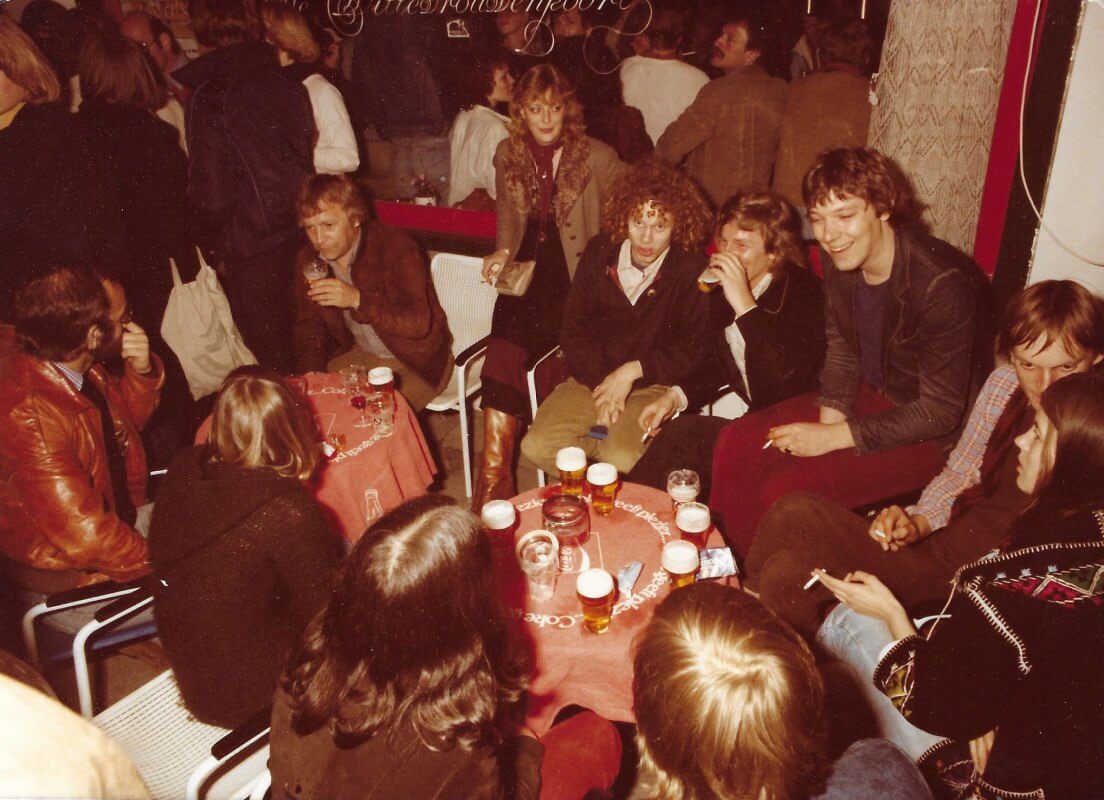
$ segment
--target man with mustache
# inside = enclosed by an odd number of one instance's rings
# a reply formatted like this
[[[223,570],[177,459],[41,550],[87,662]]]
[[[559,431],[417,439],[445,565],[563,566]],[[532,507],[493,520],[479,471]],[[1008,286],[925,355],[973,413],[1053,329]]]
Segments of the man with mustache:
[[[703,86],[692,103],[666,129],[656,143],[656,156],[674,165],[686,158],[687,174],[698,183],[717,208],[736,191],[769,186],[781,119],[786,105],[787,84],[781,79],[770,77],[758,63],[766,45],[767,34],[761,23],[744,14],[727,16],[722,22],[720,35],[714,43],[710,64],[725,71],[725,75]]]

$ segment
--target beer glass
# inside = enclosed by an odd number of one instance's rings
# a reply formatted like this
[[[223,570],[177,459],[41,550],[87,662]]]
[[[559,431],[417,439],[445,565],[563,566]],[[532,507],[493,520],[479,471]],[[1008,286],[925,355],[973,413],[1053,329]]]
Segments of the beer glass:
[[[394,428],[395,399],[391,393],[384,391],[380,391],[374,387],[368,386],[367,406],[378,436],[382,438],[391,436]]]
[[[711,266],[701,273],[697,280],[697,285],[700,291],[707,293],[718,287],[720,283],[720,277],[713,272]]]
[[[303,275],[309,285],[318,280],[327,278],[330,274],[330,268],[328,264],[320,258],[315,258],[307,261],[302,268]]]
[[[557,574],[558,542],[554,534],[543,530],[534,530],[523,535],[518,541],[515,547],[515,552],[519,565],[527,580],[529,599],[539,602],[547,601],[553,596]]]
[[[593,568],[580,573],[576,581],[576,590],[582,608],[584,628],[592,633],[599,634],[607,631],[611,620],[615,595],[613,578],[607,571],[597,568]]]
[[[582,497],[584,491],[583,483],[587,465],[585,452],[580,447],[566,447],[559,450],[556,457],[556,466],[559,473],[562,494],[578,497]]]
[[[354,364],[342,368],[340,372],[345,393],[349,398],[350,403],[360,414],[359,419],[352,425],[357,428],[366,428],[374,426],[374,421],[366,418],[366,411],[368,407],[366,374],[363,366]]]
[[[377,390],[393,393],[394,389],[394,377],[392,369],[388,367],[376,367],[368,370],[368,381],[371,386]]]
[[[559,542],[559,565],[561,570],[565,572],[575,571],[578,567],[580,548],[589,538],[590,529],[589,514],[586,504],[581,498],[565,495],[557,495],[546,500],[542,506],[542,516],[544,529],[555,534]]]
[[[693,502],[697,499],[700,489],[700,480],[698,475],[695,471],[687,469],[673,470],[669,475],[667,482],[667,490],[672,502],[672,511],[676,512],[681,504]]]
[[[616,496],[620,487],[620,482],[616,468],[612,464],[601,462],[592,465],[587,469],[586,478],[590,488],[591,504],[595,513],[605,516],[610,514],[614,507]]]
[[[494,539],[512,537],[518,525],[518,519],[516,510],[510,502],[505,500],[493,500],[483,505],[481,512],[481,517],[486,533]]]
[[[711,515],[710,510],[706,505],[696,502],[690,502],[679,507],[676,513],[675,522],[683,540],[690,542],[698,549],[705,548],[711,529]]]
[[[677,589],[694,583],[699,565],[698,549],[691,542],[680,540],[672,540],[665,544],[662,551],[661,563],[668,576],[669,581],[673,588]]]

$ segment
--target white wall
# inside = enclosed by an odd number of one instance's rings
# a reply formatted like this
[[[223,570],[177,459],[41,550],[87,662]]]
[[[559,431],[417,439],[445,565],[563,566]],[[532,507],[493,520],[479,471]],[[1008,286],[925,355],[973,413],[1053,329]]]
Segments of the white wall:
[[[1104,4],[1099,0],[1087,0],[1078,39],[1075,46],[1072,68],[1043,210],[1044,222],[1069,248],[1094,262],[1104,263],[1104,79]],[[1036,234],[1035,249],[1027,283],[1050,279],[1075,279],[1104,296],[1104,267],[1087,263],[1066,252],[1047,231],[1040,228]]]

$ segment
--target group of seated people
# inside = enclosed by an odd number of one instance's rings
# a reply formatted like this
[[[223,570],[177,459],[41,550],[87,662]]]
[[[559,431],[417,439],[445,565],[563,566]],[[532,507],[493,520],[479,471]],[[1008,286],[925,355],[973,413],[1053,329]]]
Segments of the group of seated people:
[[[507,133],[493,147],[497,242],[481,276],[494,284],[520,262],[532,262],[529,285],[497,299],[482,377],[484,446],[472,506],[515,496],[515,454],[550,472],[559,448],[577,446],[633,481],[662,488],[671,469],[696,469],[719,529],[743,568],[745,592],[703,583],[671,592],[636,645],[633,674],[641,775],[661,798],[921,798],[932,788],[948,796],[1078,798],[1104,793],[1104,758],[1096,731],[1104,717],[1104,691],[1092,668],[1104,635],[1104,398],[1104,301],[1073,281],[1036,282],[1009,300],[995,327],[985,278],[966,255],[921,230],[905,181],[888,157],[860,146],[823,150],[801,180],[802,201],[821,253],[822,279],[807,264],[799,213],[784,197],[758,187],[723,196],[714,216],[699,180],[658,160],[624,164],[612,148],[588,136],[572,85],[554,65],[536,64],[515,83],[496,66],[488,96],[509,101]],[[166,361],[131,310],[124,278],[77,261],[21,272],[0,337],[0,550],[5,577],[25,607],[64,589],[151,576],[158,633],[187,707],[199,719],[228,729],[272,705],[272,783],[278,797],[578,797],[610,789],[620,768],[622,741],[611,723],[584,709],[537,738],[523,724],[529,670],[493,593],[489,544],[476,516],[441,496],[423,497],[384,515],[346,555],[306,485],[319,463],[316,435],[302,399],[269,360],[231,373],[214,399],[209,439],[178,454],[150,504],[142,433],[166,381]],[[235,243],[230,281],[263,316],[266,292],[293,296],[287,320],[258,318],[250,335],[286,337],[295,371],[387,364],[415,409],[429,402],[449,379],[449,331],[421,253],[410,237],[375,221],[351,178],[296,168],[294,220],[310,242],[265,237],[222,208],[217,239]],[[822,666],[834,657],[858,681],[883,738],[832,751]],[[527,368],[555,346],[550,387],[528,430]],[[726,32],[722,57],[748,50],[747,27]],[[268,251],[279,251],[281,287],[249,282],[270,277]],[[331,276],[309,281],[301,268],[318,257]],[[51,623],[73,632],[88,616],[67,612]]]

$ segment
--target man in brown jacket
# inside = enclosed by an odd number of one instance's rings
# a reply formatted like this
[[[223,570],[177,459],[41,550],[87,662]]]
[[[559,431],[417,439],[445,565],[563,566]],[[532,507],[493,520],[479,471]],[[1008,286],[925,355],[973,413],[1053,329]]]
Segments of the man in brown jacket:
[[[77,268],[63,267],[28,282],[14,297],[13,328],[0,328],[0,551],[7,578],[29,593],[48,594],[107,579],[130,580],[148,573],[146,540],[137,530],[140,509],[146,505],[146,461],[139,434],[158,402],[164,372],[158,359],[150,353],[146,335],[130,318],[125,294],[120,284]],[[124,363],[122,378],[112,375],[98,362],[119,355]]]
[[[336,371],[349,364],[362,364],[369,368],[384,366],[392,368],[399,389],[414,409],[419,411],[441,392],[449,379],[450,341],[444,313],[438,301],[419,246],[405,234],[370,219],[366,201],[355,183],[346,176],[321,174],[310,177],[303,185],[298,202],[299,220],[312,244],[299,251],[295,281],[295,318],[293,341],[297,371]],[[329,270],[329,277],[307,279],[303,268],[316,261]]]
[[[670,163],[677,163],[687,157],[687,171],[717,207],[738,190],[768,187],[777,145],[779,126],[786,103],[787,84],[783,80],[770,77],[758,62],[764,46],[765,34],[760,24],[743,15],[735,15],[724,19],[720,35],[714,43],[711,64],[724,70],[726,74],[702,87],[692,104],[668,127],[656,144],[656,156]]]

